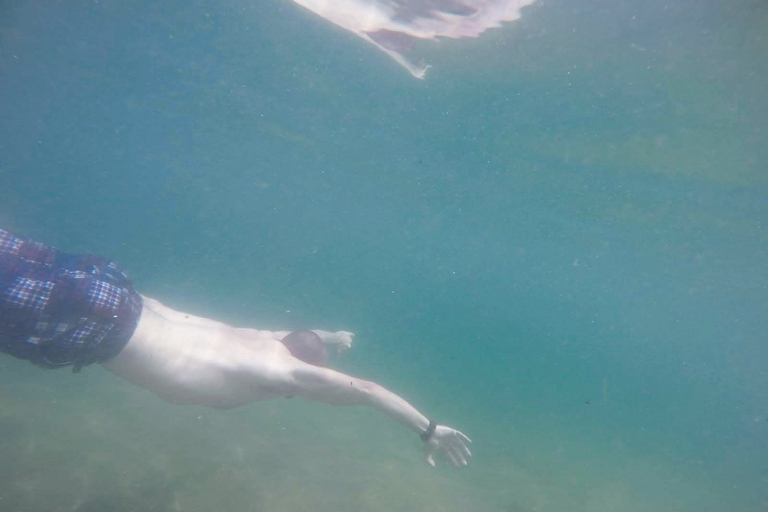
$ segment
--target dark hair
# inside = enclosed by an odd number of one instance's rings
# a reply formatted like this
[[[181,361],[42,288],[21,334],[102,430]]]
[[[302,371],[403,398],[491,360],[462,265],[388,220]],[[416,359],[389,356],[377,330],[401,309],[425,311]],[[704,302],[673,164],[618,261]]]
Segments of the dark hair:
[[[284,337],[281,341],[294,357],[306,363],[321,367],[328,367],[328,352],[325,345],[317,334],[311,331],[295,331]]]

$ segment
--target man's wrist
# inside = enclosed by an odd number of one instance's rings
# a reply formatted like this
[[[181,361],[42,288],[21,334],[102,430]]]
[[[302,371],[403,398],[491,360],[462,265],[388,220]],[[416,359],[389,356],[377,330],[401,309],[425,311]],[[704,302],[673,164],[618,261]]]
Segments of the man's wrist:
[[[425,442],[428,442],[429,440],[432,436],[437,426],[437,425],[434,421],[430,420],[428,426],[426,430],[420,434],[420,438]]]

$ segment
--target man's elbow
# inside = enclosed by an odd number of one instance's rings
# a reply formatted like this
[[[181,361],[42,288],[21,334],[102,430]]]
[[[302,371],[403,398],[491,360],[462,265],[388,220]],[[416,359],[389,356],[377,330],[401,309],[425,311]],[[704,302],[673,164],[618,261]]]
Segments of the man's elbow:
[[[356,388],[356,395],[360,403],[368,405],[375,401],[375,397],[379,395],[378,391],[381,389],[379,385],[373,382],[359,379],[356,380],[349,383]]]
[[[332,400],[338,405],[371,405],[375,400],[379,386],[375,383],[359,379],[349,378],[347,383],[342,384],[345,389],[337,389],[331,393],[336,397]]]

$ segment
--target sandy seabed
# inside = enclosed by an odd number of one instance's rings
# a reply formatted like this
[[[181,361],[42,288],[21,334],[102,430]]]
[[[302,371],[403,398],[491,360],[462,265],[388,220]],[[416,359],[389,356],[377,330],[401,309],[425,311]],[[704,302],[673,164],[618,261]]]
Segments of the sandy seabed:
[[[409,432],[366,409],[337,409],[295,400],[260,404],[229,412],[167,405],[150,394],[121,382],[99,367],[90,367],[76,377],[65,370],[47,372],[8,358],[0,364],[0,510],[32,512],[135,512],[286,511],[489,511],[498,512],[573,511],[718,510],[718,495],[693,477],[679,474],[672,463],[656,457],[638,458],[616,441],[600,452],[586,440],[568,439],[568,432],[541,431],[533,434],[490,423],[472,433],[474,457],[466,470],[456,471],[444,461],[434,470],[422,461],[420,441]]]

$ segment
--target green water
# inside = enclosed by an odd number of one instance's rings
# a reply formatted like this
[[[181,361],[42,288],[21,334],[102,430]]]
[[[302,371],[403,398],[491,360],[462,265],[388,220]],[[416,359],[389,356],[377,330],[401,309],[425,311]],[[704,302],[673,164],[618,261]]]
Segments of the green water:
[[[418,48],[433,65],[425,82],[416,80],[371,46],[286,1],[102,2],[0,2],[0,226],[64,249],[109,255],[129,271],[140,291],[177,308],[242,326],[355,330],[357,342],[334,366],[399,392],[430,417],[460,429],[473,439],[471,467],[458,473],[440,459],[435,470],[423,463],[419,439],[370,409],[335,409],[297,400],[266,403],[227,412],[172,406],[92,365],[80,373],[45,371],[9,357],[0,357],[0,512],[20,511],[450,511],[509,512],[762,511],[768,509],[768,195],[768,5],[763,1],[546,1],[527,9],[521,20],[474,40],[425,43]]]

